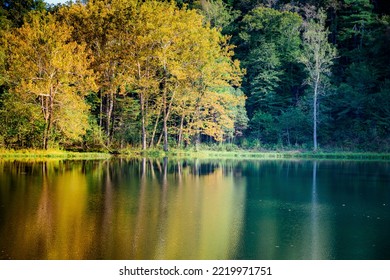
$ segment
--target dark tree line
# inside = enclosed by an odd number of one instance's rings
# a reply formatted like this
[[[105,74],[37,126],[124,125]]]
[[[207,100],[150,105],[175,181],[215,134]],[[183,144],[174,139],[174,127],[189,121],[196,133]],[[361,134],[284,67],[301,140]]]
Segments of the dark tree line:
[[[318,139],[320,147],[348,150],[370,150],[389,151],[390,147],[390,66],[390,51],[389,47],[390,31],[389,3],[385,1],[355,0],[294,1],[268,0],[248,1],[244,0],[200,1],[202,3],[213,3],[224,2],[226,12],[234,18],[222,31],[232,36],[232,41],[237,47],[235,51],[246,71],[242,87],[247,97],[246,107],[249,118],[249,127],[240,143],[247,147],[264,146],[269,148],[292,146],[312,147],[312,118],[316,108],[318,116]],[[310,21],[317,18],[320,10],[326,11],[326,27],[328,31],[328,42],[336,46],[337,54],[329,73],[319,89],[319,104],[317,109],[313,104],[312,86],[307,82],[308,74],[299,58],[302,54],[305,28]],[[195,5],[196,1],[188,1],[190,5]]]

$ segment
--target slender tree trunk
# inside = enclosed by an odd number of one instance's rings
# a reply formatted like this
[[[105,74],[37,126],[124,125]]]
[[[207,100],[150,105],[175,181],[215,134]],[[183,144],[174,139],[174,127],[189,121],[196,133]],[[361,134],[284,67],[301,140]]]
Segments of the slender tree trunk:
[[[319,79],[319,75],[318,73],[315,83],[314,91],[313,106],[313,137],[314,151],[316,152],[318,147],[317,140],[317,115],[318,97],[318,91]]]
[[[140,94],[141,112],[141,119],[142,133],[141,131],[142,150],[146,150],[146,142],[147,138],[146,133],[145,114],[145,102],[144,93],[142,93]]]
[[[44,96],[41,96],[41,105],[42,113],[44,117],[45,121],[45,125],[43,139],[42,138],[43,149],[47,149],[47,145],[48,131],[47,129],[48,125],[48,98]]]
[[[49,114],[49,119],[46,124],[44,135],[44,148],[46,151],[49,147],[49,143],[48,145],[49,142],[51,126],[51,118]]]
[[[182,143],[182,135],[183,133],[184,119],[185,116],[184,111],[181,117],[180,127],[179,129],[178,142],[177,147],[178,145],[179,149]]]
[[[49,96],[45,97],[46,98],[42,97],[42,108],[45,120],[45,126],[43,140],[43,147],[46,151],[47,150],[49,146],[48,144],[50,136],[50,132],[52,124],[52,118],[54,103],[53,90],[51,87]]]
[[[166,153],[168,150],[168,140],[167,123],[167,110],[166,94],[166,90],[164,87],[163,92],[164,90],[163,97],[163,135],[164,133],[163,141],[164,139],[163,145],[163,149]]]
[[[196,151],[199,151],[200,141],[200,129],[198,125],[196,128],[195,143],[195,147]],[[196,112],[197,120],[201,119],[200,118],[200,115],[199,106],[198,104],[196,108]]]
[[[291,146],[290,137],[290,133],[288,128],[287,130],[287,134],[288,146]]]
[[[161,109],[160,107],[159,112],[156,119],[153,131],[150,142],[149,146],[150,148],[154,146],[154,140],[157,129],[158,123],[161,113]]]
[[[46,126],[44,130],[43,143],[43,147],[46,151],[48,148],[48,131],[47,129],[48,125],[46,122]]]
[[[167,95],[166,88],[164,88],[163,91],[163,126],[164,146],[164,151],[168,151],[169,150],[168,141],[168,137],[167,124],[171,110],[174,98],[175,92],[173,91],[168,105],[167,102]]]
[[[108,104],[107,109],[107,121],[106,126],[107,140],[108,144],[110,143],[111,131],[112,114],[114,105],[114,96],[113,92],[110,92],[109,96],[108,94],[108,101],[107,99]]]
[[[162,132],[160,135],[158,140],[156,146],[159,146],[163,137],[164,133]]]
[[[103,122],[103,93],[101,89],[100,91],[100,104],[99,121],[99,128],[100,126],[99,133],[99,137],[100,139],[98,140],[102,140],[102,136]]]

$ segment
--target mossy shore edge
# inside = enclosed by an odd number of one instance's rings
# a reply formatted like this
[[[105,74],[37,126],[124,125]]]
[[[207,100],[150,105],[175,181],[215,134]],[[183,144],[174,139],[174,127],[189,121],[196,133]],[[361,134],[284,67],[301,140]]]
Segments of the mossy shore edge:
[[[344,160],[348,159],[357,160],[390,160],[390,153],[351,152],[319,152],[297,151],[269,151],[263,152],[243,150],[237,151],[212,151],[208,150],[196,151],[178,150],[174,149],[170,151],[166,152],[157,149],[144,151],[137,149],[126,150],[115,152],[114,154],[106,152],[77,152],[61,150],[0,150],[0,159],[37,158],[78,159],[107,159],[115,156],[124,157],[147,157],[158,158],[162,157],[183,158],[197,158],[201,159],[216,158],[249,159],[325,159]]]

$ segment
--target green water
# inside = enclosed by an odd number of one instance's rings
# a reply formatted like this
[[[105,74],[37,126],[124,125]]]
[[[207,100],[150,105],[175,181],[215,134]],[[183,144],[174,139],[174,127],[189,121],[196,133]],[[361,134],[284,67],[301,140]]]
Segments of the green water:
[[[390,162],[314,161],[187,160],[149,159],[113,159],[94,161],[59,160],[41,161],[0,161],[0,259],[390,259]]]

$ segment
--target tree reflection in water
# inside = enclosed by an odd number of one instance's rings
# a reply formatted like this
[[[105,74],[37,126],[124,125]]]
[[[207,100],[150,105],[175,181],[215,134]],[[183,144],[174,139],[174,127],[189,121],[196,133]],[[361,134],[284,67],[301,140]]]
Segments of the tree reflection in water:
[[[1,241],[0,246],[3,250],[2,258],[29,259],[226,259],[233,258],[241,235],[245,194],[245,184],[236,180],[232,174],[226,173],[222,164],[214,164],[209,166],[182,160],[175,161],[165,158],[161,160],[144,158],[128,160],[122,159],[110,161],[57,161],[0,163],[7,166],[7,176],[2,178],[2,199],[6,205],[8,212],[2,212],[3,223],[8,225],[0,229]],[[28,174],[22,173],[28,169],[34,170]],[[20,173],[30,177],[26,181]]]

